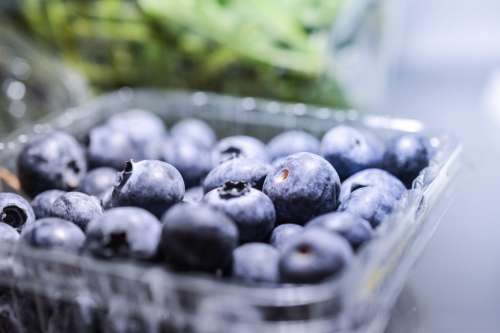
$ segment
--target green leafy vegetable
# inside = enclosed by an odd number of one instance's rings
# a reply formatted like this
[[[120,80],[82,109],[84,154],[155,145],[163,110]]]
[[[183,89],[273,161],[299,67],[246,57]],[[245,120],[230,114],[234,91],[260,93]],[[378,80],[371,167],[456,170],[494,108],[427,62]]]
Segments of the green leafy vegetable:
[[[344,102],[334,79],[326,75],[326,64],[328,35],[343,0],[138,0],[132,1],[104,0],[98,1],[24,0],[24,12],[33,32],[59,49],[73,63],[83,70],[98,87],[105,89],[123,85],[158,85],[180,88],[201,89],[239,94],[253,95],[342,106]]]

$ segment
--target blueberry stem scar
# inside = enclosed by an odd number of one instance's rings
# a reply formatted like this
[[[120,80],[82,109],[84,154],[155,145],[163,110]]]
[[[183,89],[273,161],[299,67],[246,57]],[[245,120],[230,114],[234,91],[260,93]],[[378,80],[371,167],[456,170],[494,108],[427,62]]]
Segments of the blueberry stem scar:
[[[21,225],[26,221],[27,217],[26,213],[21,209],[19,207],[13,206],[6,206],[0,215],[0,221],[1,221],[10,225],[14,227],[17,227]]]
[[[305,245],[301,245],[298,249],[298,252],[303,255],[309,255],[311,251],[310,247],[304,244]]]
[[[239,197],[244,195],[250,191],[250,187],[248,183],[240,181],[228,181],[220,188],[218,190],[220,197],[226,199],[234,198]]]
[[[288,177],[289,175],[289,171],[288,169],[284,169],[280,172],[279,176],[281,181],[285,181]]]

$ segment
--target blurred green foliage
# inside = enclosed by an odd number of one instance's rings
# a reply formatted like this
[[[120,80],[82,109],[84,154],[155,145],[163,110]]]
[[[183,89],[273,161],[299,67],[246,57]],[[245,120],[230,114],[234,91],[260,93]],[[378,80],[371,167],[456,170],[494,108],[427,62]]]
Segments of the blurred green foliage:
[[[58,49],[72,63],[84,71],[91,81],[99,88],[109,89],[124,85],[148,85],[216,91],[242,95],[252,95],[340,106],[345,104],[335,80],[326,74],[327,50],[328,35],[343,0],[118,0],[25,0],[23,7],[24,16],[34,34]]]

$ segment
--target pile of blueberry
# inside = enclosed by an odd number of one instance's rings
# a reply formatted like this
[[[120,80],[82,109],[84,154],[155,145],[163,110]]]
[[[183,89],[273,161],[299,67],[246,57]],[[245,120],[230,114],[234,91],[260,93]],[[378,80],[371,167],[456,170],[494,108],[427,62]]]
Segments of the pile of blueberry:
[[[430,148],[425,137],[411,134],[398,135],[385,142],[368,131],[343,125],[332,128],[320,140],[308,133],[297,130],[281,133],[265,144],[256,138],[243,135],[226,137],[218,141],[213,129],[202,121],[189,118],[176,123],[168,133],[161,118],[147,111],[131,110],[114,116],[92,130],[80,141],[61,131],[36,136],[25,145],[17,159],[18,175],[24,193],[33,199],[31,203],[18,194],[0,193],[0,241],[18,242],[36,248],[55,249],[88,255],[105,260],[133,260],[159,263],[172,270],[209,273],[250,282],[271,283],[315,283],[337,276],[351,263],[354,254],[374,236],[374,231],[391,212],[419,172],[429,164]]]

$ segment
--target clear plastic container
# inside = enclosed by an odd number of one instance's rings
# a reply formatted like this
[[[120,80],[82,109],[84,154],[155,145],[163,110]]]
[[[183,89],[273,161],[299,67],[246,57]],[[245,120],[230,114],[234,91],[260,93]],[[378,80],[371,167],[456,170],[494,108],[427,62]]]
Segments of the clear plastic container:
[[[329,128],[340,123],[369,128],[384,137],[403,132],[421,132],[428,136],[435,151],[431,163],[414,182],[413,187],[394,212],[376,231],[377,237],[357,254],[353,264],[340,278],[315,285],[301,286],[284,286],[246,285],[201,275],[183,275],[169,272],[160,267],[127,262],[106,262],[59,252],[43,251],[19,247],[0,246],[0,285],[3,291],[0,295],[1,306],[7,310],[0,312],[0,326],[17,325],[22,332],[303,332],[381,332],[385,326],[392,306],[412,265],[439,222],[452,194],[452,179],[459,167],[460,145],[448,134],[428,129],[418,121],[319,107],[250,98],[240,98],[197,92],[137,90],[126,89],[101,97],[88,104],[51,116],[44,121],[20,130],[0,142],[0,175],[3,191],[16,187],[15,162],[18,151],[32,134],[61,129],[81,136],[91,127],[112,114],[134,107],[149,109],[165,118],[167,125],[182,117],[193,116],[208,121],[221,136],[237,133],[249,133],[266,141],[279,131],[291,128],[301,128],[319,136]]]

